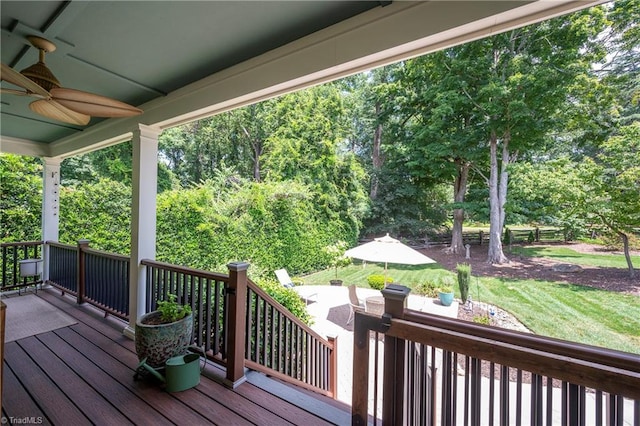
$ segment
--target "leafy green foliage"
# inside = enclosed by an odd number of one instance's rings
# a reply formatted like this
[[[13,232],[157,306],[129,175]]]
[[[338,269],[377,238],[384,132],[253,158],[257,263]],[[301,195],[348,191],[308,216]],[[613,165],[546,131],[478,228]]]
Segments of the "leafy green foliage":
[[[473,322],[480,324],[487,325],[491,324],[490,323],[490,318],[487,316],[479,315],[477,315],[473,317]]]
[[[175,294],[169,294],[167,300],[157,300],[157,309],[161,314],[161,320],[165,323],[169,323],[177,321],[191,314],[192,312],[190,305],[181,305],[176,302],[177,298]]]
[[[367,277],[367,282],[371,288],[378,290],[382,290],[385,286],[385,284],[389,284],[394,282],[392,278],[386,275],[380,274],[372,274]]]
[[[325,247],[324,250],[329,259],[329,266],[335,269],[335,279],[338,280],[338,268],[349,265],[351,262],[351,258],[345,256],[344,253],[348,247],[346,241],[338,241],[335,243]]]
[[[294,315],[306,324],[308,325],[312,325],[312,318],[308,312],[304,301],[300,297],[296,291],[290,288],[286,288],[275,280],[266,278],[255,281],[255,282],[279,303],[289,310]]]
[[[0,242],[35,241],[41,239],[42,173],[42,160],[5,153],[0,153]]]
[[[426,279],[415,285],[414,283],[413,290],[416,294],[421,295],[427,297],[434,298],[438,296],[438,290],[437,292],[438,286],[437,281],[433,279]]]
[[[61,187],[60,196],[60,209],[59,240],[64,243],[74,244],[80,239],[87,239],[91,241],[91,246],[97,249],[128,255],[130,251],[131,201],[131,189],[122,183],[106,179],[102,179],[95,183],[81,184],[74,187]]]

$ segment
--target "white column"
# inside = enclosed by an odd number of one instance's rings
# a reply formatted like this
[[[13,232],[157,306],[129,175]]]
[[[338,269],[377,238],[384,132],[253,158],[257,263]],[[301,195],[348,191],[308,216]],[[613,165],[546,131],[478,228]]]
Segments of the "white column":
[[[132,140],[133,150],[132,198],[131,221],[131,258],[129,302],[129,323],[123,333],[132,339],[135,334],[135,324],[138,318],[145,313],[145,291],[146,271],[144,266],[140,264],[142,259],[155,259],[156,229],[157,160],[158,150],[158,138],[162,130],[140,124],[138,129],[134,131]]]
[[[42,211],[42,239],[44,242],[49,241],[58,241],[59,235],[59,205],[60,183],[60,170],[61,158],[56,158],[44,157],[43,182]],[[49,250],[45,243],[43,247],[43,275],[42,279],[46,282],[49,278]]]

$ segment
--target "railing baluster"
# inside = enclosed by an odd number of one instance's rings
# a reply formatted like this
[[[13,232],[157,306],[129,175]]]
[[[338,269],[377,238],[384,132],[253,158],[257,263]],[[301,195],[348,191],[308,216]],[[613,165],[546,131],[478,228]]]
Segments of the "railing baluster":
[[[562,426],[566,426],[568,423],[568,404],[569,398],[568,394],[569,390],[569,385],[567,382],[563,381],[561,385],[562,392],[561,401],[561,416]]]
[[[581,426],[585,426],[586,412],[586,388],[583,386],[578,386],[579,392],[579,425]]]
[[[431,350],[431,361],[430,365],[431,371],[431,375],[430,390],[431,394],[429,399],[430,403],[429,408],[429,417],[430,424],[434,425],[436,424],[437,392],[437,376],[438,372],[436,369],[436,362],[437,364],[436,355],[437,351],[435,346],[430,346]],[[442,370],[442,367],[439,369]]]
[[[470,358],[467,354],[464,358],[465,359],[464,378],[464,425],[469,425],[469,414],[470,392]]]
[[[516,379],[516,426],[521,426],[522,424],[522,370],[517,368],[516,373],[517,376]]]
[[[552,426],[553,422],[553,380],[551,377],[547,377],[547,398],[546,411],[547,426]]]
[[[502,365],[500,369],[500,425],[505,426],[509,424],[509,394],[510,396],[509,387],[509,370],[508,366]]]
[[[489,424],[492,425],[494,424],[494,419],[495,403],[494,405],[495,397],[495,363],[490,361],[489,366],[489,379],[490,377],[489,386],[489,410],[488,414]]]

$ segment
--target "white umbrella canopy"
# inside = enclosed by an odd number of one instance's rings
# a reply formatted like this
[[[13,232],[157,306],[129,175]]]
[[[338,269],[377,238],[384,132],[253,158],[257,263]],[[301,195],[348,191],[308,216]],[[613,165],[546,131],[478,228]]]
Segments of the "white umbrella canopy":
[[[387,263],[414,265],[436,263],[434,260],[413,249],[393,238],[387,233],[385,237],[376,238],[372,241],[353,248],[346,251],[344,255],[348,257],[379,263],[385,263],[385,274],[386,276]]]

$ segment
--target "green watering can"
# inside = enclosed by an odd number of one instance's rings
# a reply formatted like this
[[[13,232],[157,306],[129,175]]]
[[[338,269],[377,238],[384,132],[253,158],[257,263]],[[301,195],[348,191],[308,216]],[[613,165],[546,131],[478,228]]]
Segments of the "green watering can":
[[[146,357],[140,363],[137,369],[144,368],[160,380],[166,384],[166,390],[169,392],[180,392],[191,388],[199,384],[200,380],[200,356],[197,354],[191,354],[182,355],[170,358],[165,362],[165,376],[162,376],[157,370],[146,363]]]

